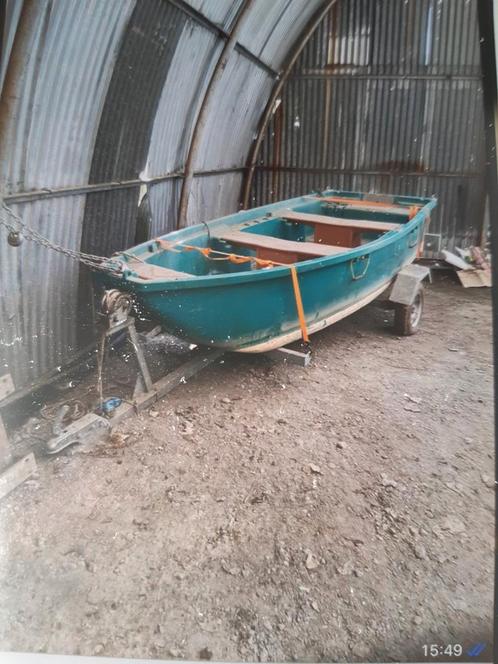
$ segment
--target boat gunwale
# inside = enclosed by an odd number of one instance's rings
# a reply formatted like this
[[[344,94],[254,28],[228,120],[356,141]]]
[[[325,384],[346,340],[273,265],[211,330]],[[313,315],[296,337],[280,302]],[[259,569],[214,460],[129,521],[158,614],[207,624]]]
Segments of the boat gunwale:
[[[124,280],[137,292],[153,292],[163,290],[177,290],[234,285],[246,282],[256,282],[288,276],[291,266],[283,265],[257,271],[247,270],[232,273],[205,275],[190,275],[184,279],[171,280],[162,278],[145,280],[133,275],[131,270],[116,278],[120,281]],[[313,258],[295,263],[298,274],[328,267],[371,254],[409,235],[420,223],[424,223],[430,212],[437,204],[437,198],[408,197],[384,195],[388,198],[392,198],[395,203],[406,198],[406,205],[422,205],[417,213],[398,230],[391,230],[372,241],[336,255]],[[309,202],[311,196],[307,195],[252,209],[241,211],[207,222],[212,229],[224,226],[230,227],[234,225],[237,215],[244,215],[264,208],[268,212],[281,210],[283,205],[289,206]],[[177,239],[179,244],[187,239],[192,240],[205,236],[205,224],[196,225],[165,234],[157,239]],[[112,258],[117,259],[126,254],[138,256],[151,255],[148,251],[138,252],[142,248],[148,248],[156,239],[151,239],[123,252],[117,252]],[[352,199],[364,200],[365,194],[335,190],[326,190],[323,195],[345,194],[350,195]]]

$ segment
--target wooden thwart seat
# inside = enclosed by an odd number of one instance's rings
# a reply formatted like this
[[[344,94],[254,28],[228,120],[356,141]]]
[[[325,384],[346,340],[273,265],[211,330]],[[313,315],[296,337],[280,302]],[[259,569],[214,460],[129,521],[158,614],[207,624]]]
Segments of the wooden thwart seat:
[[[288,210],[283,210],[274,214],[275,217],[279,217],[288,220],[306,223],[313,225],[317,224],[331,226],[361,230],[365,231],[384,232],[399,230],[402,224],[387,222],[383,222],[364,220],[356,220],[333,217],[325,215],[305,213]]]
[[[410,207],[379,201],[371,201],[363,199],[352,199],[330,196],[325,196],[318,199],[322,201],[335,204],[339,206],[346,206],[350,208],[363,210],[369,212],[378,212],[383,214],[410,215]],[[415,206],[418,212],[418,206]]]
[[[316,243],[323,243],[327,245],[349,247],[355,247],[361,245],[361,232],[387,232],[400,229],[401,224],[386,222],[363,220],[356,220],[333,217],[326,215],[314,214],[298,212],[290,210],[281,210],[274,214],[286,220],[300,222],[314,226],[314,239]]]
[[[139,278],[146,280],[162,279],[165,280],[182,280],[195,277],[196,276],[188,273],[167,268],[140,261],[136,259],[130,259],[128,265],[133,272],[135,272]]]
[[[313,258],[334,255],[348,250],[343,247],[331,246],[314,242],[298,242],[257,234],[246,232],[228,230],[217,236],[217,240],[222,240],[231,244],[236,244],[256,249],[258,258],[265,260],[273,260],[277,262],[288,263],[293,263],[303,258]]]

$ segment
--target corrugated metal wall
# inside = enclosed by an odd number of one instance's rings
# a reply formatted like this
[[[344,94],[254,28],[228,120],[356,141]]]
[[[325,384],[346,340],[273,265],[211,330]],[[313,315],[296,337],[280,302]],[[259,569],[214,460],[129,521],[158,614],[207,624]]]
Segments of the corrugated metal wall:
[[[327,0],[64,0],[8,1],[3,12],[0,114],[0,194],[26,222],[63,246],[105,254],[135,243],[138,217],[150,215],[150,236],[173,229],[176,223],[185,162],[201,104],[223,48],[240,12],[246,10],[236,46],[210,99],[209,113],[196,159],[187,215],[189,224],[236,211],[248,154],[268,99],[288,55],[315,14]],[[482,218],[483,165],[480,75],[475,0],[339,0],[299,58],[266,136],[254,183],[253,204],[283,198],[327,185],[350,189],[437,194],[441,203],[431,231],[442,235],[444,246],[476,242]],[[33,384],[73,357],[87,339],[80,334],[87,317],[88,290],[84,272],[66,258],[27,242],[15,250],[0,236],[0,366],[11,373],[18,389]]]
[[[3,14],[0,84],[0,194],[24,220],[52,240],[72,249],[86,249],[102,255],[134,244],[140,203],[146,190],[152,236],[175,228],[183,170],[199,108],[223,47],[240,11],[246,9],[237,44],[212,97],[188,208],[189,224],[237,210],[243,170],[259,118],[288,51],[324,0],[75,0],[9,0]],[[0,372],[10,371],[18,389],[33,384],[72,358],[87,338],[80,334],[88,318],[84,304],[89,302],[86,274],[64,257],[26,241],[18,250],[7,245],[3,230],[0,239]]]
[[[252,191],[252,205],[258,205],[330,186],[350,190],[438,196],[439,206],[432,219],[430,233],[440,237],[427,236],[426,247],[429,255],[434,255],[440,247],[449,249],[479,243],[484,211],[484,147],[483,110],[476,0],[341,0],[332,9],[306,46],[283,89],[280,104],[273,115],[260,153]]]

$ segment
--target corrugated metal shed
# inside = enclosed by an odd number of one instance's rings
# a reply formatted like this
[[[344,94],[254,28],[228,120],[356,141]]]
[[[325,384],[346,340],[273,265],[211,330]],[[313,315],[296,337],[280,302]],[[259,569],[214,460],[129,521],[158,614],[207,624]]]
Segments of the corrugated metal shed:
[[[271,89],[272,80],[268,73],[262,69],[253,70],[255,66],[241,54],[234,53],[222,75],[218,88],[219,92],[213,100],[195,165],[197,171],[212,170],[244,166],[255,128]]]
[[[209,20],[225,29],[229,29],[242,3],[242,0],[217,0],[215,3],[210,0],[187,0],[188,4]]]
[[[192,222],[236,210],[245,161],[260,118],[283,60],[323,0],[252,0],[82,0],[39,0],[35,3],[9,0],[5,21],[1,70],[3,84],[0,110],[0,191],[8,203],[26,222],[63,246],[106,254],[133,244],[141,211],[145,200],[151,215],[150,235],[168,230],[175,224],[183,168],[200,106],[223,46],[241,10],[245,10],[239,41],[212,96],[188,208],[188,220]],[[87,338],[81,332],[88,319],[88,282],[84,271],[64,257],[26,242],[18,249],[10,248],[2,237],[0,244],[0,365],[12,374],[18,389],[29,385],[71,359]]]
[[[0,193],[29,224],[63,246],[105,254],[130,245],[146,231],[150,237],[176,227],[183,176],[200,110],[208,90],[207,117],[193,161],[194,178],[188,199],[188,224],[237,210],[249,153],[268,101],[290,56],[317,15],[331,0],[151,0],[10,0],[5,4],[0,74]],[[481,225],[484,194],[481,86],[475,0],[338,0],[319,26],[299,58],[283,90],[258,157],[252,195],[254,205],[330,185],[350,189],[438,195],[440,204],[431,229],[449,247],[477,242]],[[17,388],[29,386],[72,358],[92,335],[88,274],[66,258],[27,242],[16,250],[0,239],[0,365],[13,375]],[[240,17],[241,22],[236,44],[218,81],[211,85],[222,51]]]
[[[87,6],[77,0],[69,0],[64,3],[37,2],[31,4],[23,18],[32,29],[26,32],[23,47],[26,56],[16,63],[18,70],[10,75],[16,80],[6,80],[2,95],[13,95],[2,107],[2,138],[0,168],[1,191],[7,193],[62,187],[88,182],[97,126],[120,42],[120,37],[133,3],[114,0],[103,3],[96,1]],[[0,245],[0,305],[2,366],[12,373],[19,388],[64,362],[76,352],[78,266],[61,256],[31,243],[25,243],[19,252],[12,249],[3,236]],[[85,208],[85,196],[68,196],[12,206],[26,221],[52,240],[72,249],[79,249]]]
[[[440,245],[449,249],[479,243],[483,222],[485,195],[483,109],[476,0],[343,0],[334,6],[305,47],[282,91],[281,102],[271,120],[259,155],[252,193],[252,205],[258,205],[330,186],[343,189],[438,196],[439,205],[433,217],[426,246],[429,255],[436,255]]]

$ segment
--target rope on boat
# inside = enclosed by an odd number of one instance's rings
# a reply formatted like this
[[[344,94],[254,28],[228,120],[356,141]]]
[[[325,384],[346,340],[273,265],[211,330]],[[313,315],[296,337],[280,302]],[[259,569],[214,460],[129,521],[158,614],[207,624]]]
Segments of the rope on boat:
[[[171,243],[159,238],[155,240],[162,249],[180,253],[176,247],[188,251],[197,251],[210,260],[227,260],[235,264],[253,263],[262,268],[276,266],[289,268],[290,272],[296,307],[302,339],[305,344],[309,344],[309,336],[305,316],[297,270],[295,264],[287,264],[269,260],[265,260],[252,256],[247,256],[215,250],[208,247],[200,247],[193,245],[189,245],[178,243]],[[213,257],[211,254],[219,255],[221,257]]]

